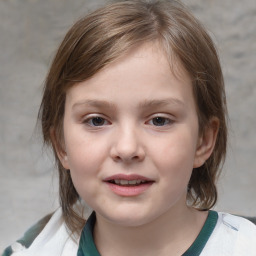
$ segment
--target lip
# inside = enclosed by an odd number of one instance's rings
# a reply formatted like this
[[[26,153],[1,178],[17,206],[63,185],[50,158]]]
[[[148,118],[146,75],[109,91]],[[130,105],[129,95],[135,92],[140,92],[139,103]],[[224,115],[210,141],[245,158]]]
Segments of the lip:
[[[129,174],[131,175],[123,174],[115,174],[117,175],[113,175],[106,178],[103,180],[106,182],[108,181],[117,179],[118,180],[129,180],[127,181],[136,180],[149,181],[153,181],[153,180],[143,176],[135,174]]]
[[[151,179],[140,175],[134,174],[126,175],[128,174],[116,174],[118,175],[113,175],[108,177],[103,180],[108,187],[109,187],[111,191],[120,196],[128,197],[132,197],[140,195],[150,188],[154,182],[155,181]],[[128,185],[120,185],[113,183],[109,182],[113,180],[127,180],[125,181],[138,180],[145,182],[134,186]]]

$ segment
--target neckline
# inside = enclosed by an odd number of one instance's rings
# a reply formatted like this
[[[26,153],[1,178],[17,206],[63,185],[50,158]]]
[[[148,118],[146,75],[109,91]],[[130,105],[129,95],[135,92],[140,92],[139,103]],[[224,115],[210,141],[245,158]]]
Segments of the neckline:
[[[215,211],[210,210],[208,213],[208,216],[203,227],[197,237],[193,243],[188,249],[182,256],[197,256],[201,253],[209,239],[217,223],[218,217],[218,213]]]
[[[210,210],[207,218],[204,225],[199,234],[193,243],[189,248],[182,256],[197,256],[201,253],[210,237],[216,225],[218,218],[218,214],[216,211],[212,211]],[[79,244],[79,248],[77,254],[77,256],[100,256],[93,239],[93,231],[96,220],[96,216],[95,212],[92,212],[85,225],[82,232]]]
[[[79,246],[77,254],[77,256],[100,256],[99,252],[98,251],[94,242],[93,235],[94,226],[96,221],[96,215],[94,211],[93,211],[86,222],[86,223],[82,231],[82,233],[80,239]]]

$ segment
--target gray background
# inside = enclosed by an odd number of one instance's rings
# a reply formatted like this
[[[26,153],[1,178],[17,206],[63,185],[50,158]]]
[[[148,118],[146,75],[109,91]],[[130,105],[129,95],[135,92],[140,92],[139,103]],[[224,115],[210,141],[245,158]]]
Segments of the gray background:
[[[37,112],[39,107],[42,87],[46,74],[57,47],[68,28],[89,9],[95,8],[101,1],[35,0],[0,0],[0,138],[0,251],[6,246],[21,236],[29,226],[50,211],[56,208],[58,204],[57,187],[57,176],[51,158],[51,152],[43,150],[40,135],[36,128]],[[184,0],[196,15],[205,25],[210,32],[218,47],[225,77],[228,103],[231,124],[230,143],[228,156],[219,185],[220,198],[216,209],[224,211],[252,216],[256,216],[256,166],[255,162],[256,152],[256,137],[254,136],[256,128],[256,0]]]

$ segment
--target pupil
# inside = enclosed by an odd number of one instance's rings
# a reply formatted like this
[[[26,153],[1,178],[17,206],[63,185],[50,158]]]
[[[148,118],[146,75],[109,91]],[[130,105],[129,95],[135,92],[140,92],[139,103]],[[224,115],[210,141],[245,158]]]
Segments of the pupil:
[[[100,126],[104,124],[104,119],[100,117],[96,117],[92,119],[92,122],[94,126]]]
[[[153,124],[157,126],[161,126],[165,124],[165,118],[161,117],[157,117],[153,119]]]

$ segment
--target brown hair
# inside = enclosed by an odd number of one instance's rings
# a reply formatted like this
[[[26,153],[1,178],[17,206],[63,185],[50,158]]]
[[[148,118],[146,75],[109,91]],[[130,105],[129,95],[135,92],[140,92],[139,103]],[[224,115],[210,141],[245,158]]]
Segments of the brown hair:
[[[215,204],[217,199],[216,180],[220,171],[220,166],[225,159],[227,138],[226,115],[226,104],[223,77],[219,61],[214,44],[202,25],[190,13],[179,1],[117,1],[93,12],[77,22],[68,32],[60,46],[51,66],[45,85],[44,92],[39,114],[41,120],[44,142],[51,145],[54,151],[59,173],[59,184],[60,200],[65,221],[72,232],[80,232],[85,221],[74,211],[73,207],[79,196],[72,182],[69,170],[63,168],[57,156],[56,149],[61,146],[63,138],[63,121],[66,90],[76,83],[81,82],[91,77],[104,67],[118,58],[133,47],[148,41],[158,41],[166,52],[168,57],[177,57],[191,77],[194,95],[197,107],[200,132],[208,125],[211,118],[216,116],[219,120],[219,130],[215,147],[213,153],[203,166],[193,170],[189,185],[187,197],[191,204],[201,210],[209,209]],[[51,136],[51,128],[55,131],[56,146]]]

